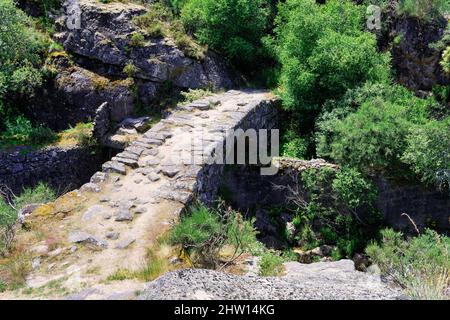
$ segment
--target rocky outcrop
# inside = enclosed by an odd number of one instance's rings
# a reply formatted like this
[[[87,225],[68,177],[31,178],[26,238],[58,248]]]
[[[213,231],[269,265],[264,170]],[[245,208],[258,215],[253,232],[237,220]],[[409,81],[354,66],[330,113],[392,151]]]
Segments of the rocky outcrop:
[[[100,73],[115,77],[125,77],[123,70],[126,65],[132,64],[137,69],[134,78],[147,82],[162,83],[169,81],[175,86],[181,88],[204,88],[208,87],[221,88],[229,88],[235,85],[225,63],[213,52],[208,52],[202,62],[187,56],[175,45],[173,40],[168,38],[151,38],[133,24],[133,18],[144,14],[148,9],[141,5],[117,3],[103,4],[93,0],[73,0],[66,2],[66,7],[78,7],[81,12],[80,19],[80,28],[69,28],[67,22],[70,16],[64,16],[59,21],[59,32],[55,37],[64,47],[68,51],[90,61],[86,63]],[[145,36],[145,40],[137,44],[132,42],[132,37],[135,32]]]
[[[394,32],[400,38],[399,43],[394,45],[392,52],[393,60],[393,65],[397,74],[397,78],[400,83],[413,90],[431,90],[435,84],[443,85],[450,84],[450,79],[443,71],[439,63],[442,57],[442,51],[431,48],[430,44],[438,41],[442,37],[447,23],[445,19],[436,20],[430,23],[423,23],[416,19],[406,18],[396,22]]]
[[[60,52],[52,54],[52,58],[51,67],[54,68],[57,74],[53,81],[47,82],[47,87],[34,98],[29,101],[28,112],[35,121],[39,123],[43,123],[55,130],[62,130],[81,122],[93,121],[95,117],[97,109],[106,101],[109,107],[109,120],[115,122],[119,122],[133,113],[135,104],[134,83],[133,79],[123,79],[113,80],[99,75],[84,68],[75,65],[68,55]]]
[[[353,261],[347,260],[342,260],[337,262],[317,263],[303,265],[296,262],[285,263],[286,275],[282,277],[237,276],[210,270],[192,269],[171,272],[148,284],[146,288],[138,299],[144,300],[241,300],[360,300],[398,299],[402,296],[398,290],[389,288],[386,284],[382,283],[379,276],[374,276],[366,273],[355,271]]]
[[[436,18],[429,22],[403,15],[398,15],[397,10],[397,0],[391,0],[382,15],[383,29],[379,36],[379,44],[382,49],[387,49],[392,46],[392,64],[396,73],[397,81],[407,87],[417,92],[431,90],[434,85],[446,85],[450,84],[450,78],[443,71],[439,63],[442,56],[442,49],[429,46],[440,40],[444,34],[448,22],[446,18],[442,17]]]
[[[237,82],[225,61],[212,51],[206,53],[203,59],[199,60],[188,56],[176,46],[173,39],[160,37],[151,37],[134,25],[133,19],[147,12],[149,7],[132,3],[112,2],[106,4],[96,0],[66,0],[62,9],[63,15],[56,20],[57,33],[53,36],[55,40],[64,46],[65,52],[55,52],[50,55],[49,67],[55,71],[56,77],[46,83],[45,87],[23,106],[29,117],[56,130],[65,129],[79,122],[93,121],[97,110],[104,102],[108,102],[110,122],[118,123],[129,117],[138,106],[149,108],[156,105],[160,108],[159,101],[164,97],[177,95],[180,90],[191,88],[230,88],[235,86]],[[136,43],[132,38],[137,34],[144,36],[143,40]]]

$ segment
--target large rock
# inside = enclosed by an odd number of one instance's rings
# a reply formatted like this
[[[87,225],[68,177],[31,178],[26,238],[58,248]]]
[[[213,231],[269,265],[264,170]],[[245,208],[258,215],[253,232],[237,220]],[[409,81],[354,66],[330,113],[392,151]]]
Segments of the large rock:
[[[64,47],[68,51],[76,54],[92,62],[91,67],[112,76],[124,77],[123,69],[126,65],[131,63],[139,69],[134,77],[149,82],[163,83],[170,80],[177,88],[204,88],[208,87],[225,88],[232,87],[234,83],[223,62],[217,55],[211,52],[207,53],[202,62],[186,56],[174,43],[171,39],[146,37],[142,45],[131,45],[130,41],[134,32],[143,32],[132,23],[133,18],[143,14],[148,10],[146,7],[129,3],[125,4],[116,2],[108,4],[103,4],[95,0],[72,0],[66,2],[66,7],[70,8],[77,7],[81,10],[80,21],[80,28],[70,28],[67,22],[68,16],[64,16],[59,19],[59,32],[55,37]],[[153,87],[146,85],[144,92],[153,91]]]
[[[418,19],[397,14],[397,6],[398,0],[391,0],[382,16],[383,25],[383,29],[379,34],[379,44],[382,49],[388,49],[392,46],[392,63],[396,73],[397,80],[405,86],[417,92],[423,90],[431,90],[433,86],[437,84],[444,85],[450,84],[450,78],[443,71],[439,63],[442,56],[442,48],[437,49],[430,45],[440,40],[443,36],[448,22],[446,18],[440,17],[434,19],[428,22]]]
[[[33,119],[39,123],[43,123],[55,130],[62,130],[81,122],[93,121],[96,118],[98,109],[106,102],[108,121],[119,122],[131,115],[134,109],[135,100],[134,89],[134,82],[132,79],[112,80],[76,65],[67,54],[60,52],[51,54],[51,67],[56,69],[57,73],[56,77],[51,81],[46,84],[45,88],[29,101],[27,109]]]
[[[396,299],[402,297],[398,290],[389,288],[386,284],[382,283],[379,276],[375,276],[354,270],[353,262],[349,260],[342,260],[337,262],[316,263],[305,265],[295,262],[285,263],[287,275],[282,277],[237,276],[210,270],[192,269],[171,272],[148,284],[146,288],[139,298],[145,300],[212,299],[241,300],[294,300],[327,299],[345,300],[350,299]]]

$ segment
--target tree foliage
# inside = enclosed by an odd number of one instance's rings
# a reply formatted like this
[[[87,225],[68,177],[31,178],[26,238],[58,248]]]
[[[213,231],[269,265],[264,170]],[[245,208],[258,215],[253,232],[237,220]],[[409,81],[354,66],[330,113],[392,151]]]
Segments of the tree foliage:
[[[309,111],[320,108],[322,103],[331,98],[337,98],[345,93],[349,89],[356,87],[368,80],[383,81],[389,78],[389,55],[377,53],[375,36],[362,30],[364,15],[362,8],[349,1],[331,0],[322,5],[317,4],[314,0],[299,1],[295,0],[289,0],[279,6],[279,14],[276,20],[276,27],[275,52],[281,65],[280,87],[279,92],[287,109],[299,109]]]
[[[207,45],[212,48],[221,52],[238,66],[245,68],[247,63],[255,61],[261,52],[261,40],[265,33],[268,24],[269,8],[269,1],[265,0],[187,0],[181,10],[181,19],[187,30],[195,35],[200,42]]]

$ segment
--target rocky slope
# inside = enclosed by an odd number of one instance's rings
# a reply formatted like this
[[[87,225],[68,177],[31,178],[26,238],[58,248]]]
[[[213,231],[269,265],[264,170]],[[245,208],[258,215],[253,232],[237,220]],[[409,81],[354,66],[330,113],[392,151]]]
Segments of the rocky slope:
[[[391,288],[381,282],[380,277],[356,271],[352,260],[342,260],[337,262],[320,262],[307,265],[294,262],[285,263],[286,275],[282,277],[237,276],[209,270],[195,269],[189,269],[169,273],[154,281],[149,283],[139,298],[143,300],[170,300],[187,299],[198,300],[202,299],[249,300],[257,299],[266,300],[301,300],[310,299],[319,300],[323,299],[342,300],[397,299],[401,298],[399,291]]]
[[[236,86],[238,82],[236,77],[222,58],[213,52],[206,50],[203,57],[197,59],[190,57],[169,37],[157,37],[149,35],[146,31],[136,26],[133,19],[154,9],[145,6],[129,3],[113,2],[106,4],[96,0],[66,0],[61,15],[56,21],[57,32],[52,38],[63,46],[65,53],[54,52],[51,57],[51,66],[57,74],[54,80],[49,82],[46,86],[28,105],[29,112],[33,119],[46,124],[54,129],[59,130],[80,122],[93,120],[97,108],[104,102],[108,102],[111,110],[111,121],[120,122],[133,113],[137,106],[150,107],[158,102],[165,95],[175,93],[181,90],[203,88],[228,89]],[[144,37],[139,42],[132,40],[135,34]]]

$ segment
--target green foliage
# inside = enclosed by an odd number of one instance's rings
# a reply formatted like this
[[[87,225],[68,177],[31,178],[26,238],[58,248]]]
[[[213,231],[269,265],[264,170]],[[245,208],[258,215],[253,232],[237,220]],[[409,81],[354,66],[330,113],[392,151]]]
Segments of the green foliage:
[[[368,246],[366,250],[372,261],[379,266],[383,274],[387,276],[404,288],[407,294],[414,299],[448,299],[445,292],[450,284],[450,238],[439,234],[431,230],[427,230],[422,235],[406,240],[403,239],[403,235],[390,229],[386,229],[381,232],[382,240],[380,244],[375,243]]]
[[[283,134],[281,141],[281,156],[286,157],[300,158],[302,159],[306,157],[307,153],[308,146],[308,142],[305,138],[301,137],[292,129],[288,129]]]
[[[348,90],[363,84],[366,80],[385,81],[389,78],[389,56],[377,52],[375,36],[369,33],[361,31],[364,19],[364,10],[350,1],[331,0],[322,5],[317,4],[314,0],[299,1],[295,0],[289,0],[279,6],[279,14],[276,21],[276,31],[275,51],[281,66],[281,72],[279,93],[283,100],[283,104],[286,109],[306,111],[317,110],[323,102],[331,98],[338,98]]]
[[[181,10],[181,19],[187,31],[193,33],[200,42],[222,53],[239,67],[249,67],[247,64],[255,61],[262,50],[261,41],[268,23],[269,7],[267,0],[188,0]]]
[[[29,120],[22,116],[19,116],[13,120],[6,120],[5,126],[5,130],[1,136],[0,147],[5,147],[17,145],[27,145],[38,146],[56,141],[57,136],[51,129],[41,126],[33,126]]]
[[[123,69],[123,73],[129,78],[130,78],[134,77],[139,70],[138,69],[132,62],[128,62]]]
[[[328,105],[329,112],[322,115],[317,124],[318,132],[316,136],[318,156],[330,158],[339,163],[357,168],[360,172],[369,173],[378,170],[396,172],[400,176],[408,172],[407,166],[401,161],[401,157],[406,147],[406,138],[411,128],[416,125],[421,125],[427,122],[428,113],[431,105],[436,103],[432,100],[418,98],[404,88],[398,86],[378,85],[367,85],[361,89],[356,90],[345,95],[342,101]]]
[[[48,44],[44,37],[37,32],[32,27],[32,21],[21,11],[15,7],[14,3],[10,0],[2,0],[0,3],[0,21],[2,21],[2,31],[0,34],[0,59],[2,62],[0,65],[0,88],[3,92],[7,91],[23,93],[31,93],[35,87],[41,83],[41,75],[40,66],[43,61],[42,56]]]
[[[422,20],[429,21],[446,12],[450,9],[450,5],[448,0],[399,0],[398,7],[398,13],[402,14]]]
[[[349,168],[337,172],[336,176],[332,183],[332,190],[337,196],[337,200],[343,203],[350,209],[355,209],[371,205],[376,199],[376,194],[372,185],[367,181],[364,178],[355,168]]]
[[[190,103],[196,100],[197,100],[213,95],[213,92],[209,90],[205,89],[188,89],[188,91],[182,92],[181,91],[182,101],[184,103]]]
[[[217,209],[210,209],[203,205],[199,205],[192,207],[188,216],[182,217],[181,221],[172,229],[170,236],[171,244],[180,245],[192,260],[195,265],[199,265],[211,268],[216,268],[220,262],[219,252],[228,244],[232,246],[235,251],[229,262],[234,260],[245,252],[249,252],[257,247],[256,240],[256,232],[252,225],[254,221],[246,221],[236,212],[221,208]]]
[[[30,204],[35,204],[51,202],[56,198],[56,194],[53,189],[44,183],[40,182],[33,188],[25,188],[21,194],[14,199],[14,204],[17,209],[21,209]]]
[[[429,122],[422,126],[415,126],[411,128],[407,137],[406,136],[407,145],[401,160],[410,165],[413,171],[420,177],[422,181],[430,185],[442,183],[447,183],[450,181],[440,181],[438,178],[450,169],[450,117],[440,121],[434,120]]]
[[[130,41],[130,45],[133,47],[136,47],[143,46],[145,42],[145,38],[143,34],[138,32],[134,32],[131,37]]]
[[[283,265],[284,259],[279,255],[275,253],[268,251],[267,251],[261,255],[259,263],[259,275],[262,276],[277,276],[281,275],[284,270]]]
[[[305,190],[290,195],[295,205],[296,215],[293,221],[296,231],[295,237],[297,244],[307,250],[314,248],[322,244],[337,245],[340,255],[347,257],[352,257],[353,253],[363,249],[369,240],[376,235],[380,225],[380,218],[373,205],[376,198],[375,188],[355,169],[345,168],[337,172],[329,167],[320,169],[309,169],[302,172],[300,181]]]
[[[147,34],[152,37],[167,37],[172,38],[177,46],[183,51],[185,55],[198,60],[204,59],[205,53],[205,48],[197,44],[191,37],[187,35],[186,31],[181,21],[176,17],[173,14],[169,7],[159,1],[149,5],[149,11],[143,15],[134,18],[133,22]]]
[[[11,201],[7,201],[0,197],[0,255],[7,254],[13,243],[16,231],[16,223],[20,210],[30,204],[46,203],[52,201],[56,198],[55,192],[47,185],[43,183],[39,183],[33,188],[27,188],[18,196],[13,196]]]
[[[447,47],[443,53],[441,62],[440,63],[444,71],[445,72],[449,74],[450,74],[450,46],[448,47]]]

